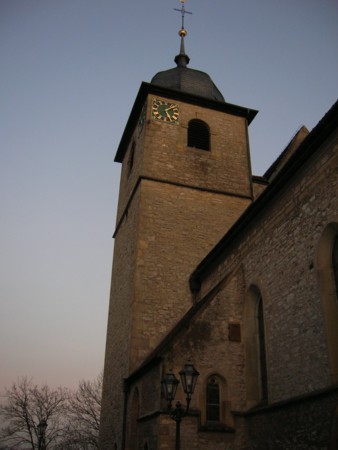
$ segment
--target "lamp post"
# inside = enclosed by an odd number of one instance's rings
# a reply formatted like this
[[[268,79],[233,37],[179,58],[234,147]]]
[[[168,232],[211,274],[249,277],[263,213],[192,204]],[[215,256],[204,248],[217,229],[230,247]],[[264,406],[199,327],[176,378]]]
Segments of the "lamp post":
[[[37,426],[38,430],[38,450],[46,450],[46,446],[45,437],[46,429],[48,425],[46,420],[42,418]]]
[[[180,425],[182,418],[188,415],[191,398],[194,391],[199,373],[193,366],[191,363],[186,363],[179,373],[183,389],[186,396],[186,408],[184,409],[178,400],[174,409],[172,407],[172,403],[174,400],[179,382],[180,382],[176,377],[172,371],[169,372],[163,377],[161,382],[164,395],[168,405],[169,415],[176,423],[176,433],[175,450],[180,450]]]

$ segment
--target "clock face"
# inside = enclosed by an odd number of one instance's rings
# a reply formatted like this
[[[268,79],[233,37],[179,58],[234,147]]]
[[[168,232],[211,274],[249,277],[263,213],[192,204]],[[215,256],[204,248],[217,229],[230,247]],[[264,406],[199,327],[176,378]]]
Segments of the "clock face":
[[[160,120],[167,123],[174,123],[178,124],[179,108],[177,104],[164,101],[163,100],[153,99],[152,110],[152,117],[155,119]]]

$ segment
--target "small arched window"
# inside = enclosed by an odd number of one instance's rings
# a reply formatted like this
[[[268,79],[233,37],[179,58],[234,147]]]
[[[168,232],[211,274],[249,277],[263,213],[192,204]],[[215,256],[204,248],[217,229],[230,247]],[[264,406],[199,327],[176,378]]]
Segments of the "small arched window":
[[[210,130],[208,125],[204,122],[198,119],[194,119],[189,122],[188,127],[188,146],[200,149],[210,151]]]
[[[231,410],[231,402],[228,398],[228,386],[225,378],[218,374],[211,374],[206,377],[204,383],[203,404],[203,408],[201,408],[201,429],[209,430],[228,431],[233,430],[234,422]]]
[[[212,376],[208,380],[206,388],[206,419],[209,423],[211,421],[213,422],[215,421],[220,422],[220,390],[218,381],[216,377]]]

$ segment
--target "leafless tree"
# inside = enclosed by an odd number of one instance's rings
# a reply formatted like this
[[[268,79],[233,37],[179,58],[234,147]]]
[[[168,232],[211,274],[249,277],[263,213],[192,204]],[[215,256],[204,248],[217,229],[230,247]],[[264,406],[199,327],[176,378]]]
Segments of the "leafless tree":
[[[0,407],[0,413],[3,423],[6,424],[0,432],[1,443],[6,445],[7,449],[31,448],[33,450],[38,448],[38,425],[42,419],[46,420],[48,424],[45,439],[46,448],[53,448],[62,437],[65,424],[65,417],[68,394],[66,390],[61,388],[51,389],[46,385],[39,387],[26,377],[21,378],[8,389],[6,389],[5,394],[6,401]]]
[[[101,405],[102,386],[103,376],[101,373],[94,381],[80,381],[77,391],[73,393],[70,393],[68,407],[69,419],[66,434],[68,447],[64,444],[64,448],[68,448],[74,450],[81,449],[98,449],[98,441]]]

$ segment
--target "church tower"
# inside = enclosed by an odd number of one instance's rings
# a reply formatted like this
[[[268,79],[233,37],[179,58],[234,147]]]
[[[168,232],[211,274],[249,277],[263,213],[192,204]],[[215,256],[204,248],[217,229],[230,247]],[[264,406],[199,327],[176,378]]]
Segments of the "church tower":
[[[124,406],[123,379],[135,371],[194,303],[194,295],[189,286],[189,276],[197,265],[238,218],[253,200],[252,184],[247,127],[256,115],[254,110],[227,103],[207,73],[188,68],[189,58],[185,52],[184,6],[182,1],[182,27],[179,33],[181,41],[180,53],[175,57],[176,67],[156,74],[150,83],[142,83],[138,93],[114,160],[122,165],[116,227],[105,360],[100,438],[100,450],[126,448],[124,444],[123,416]]]

